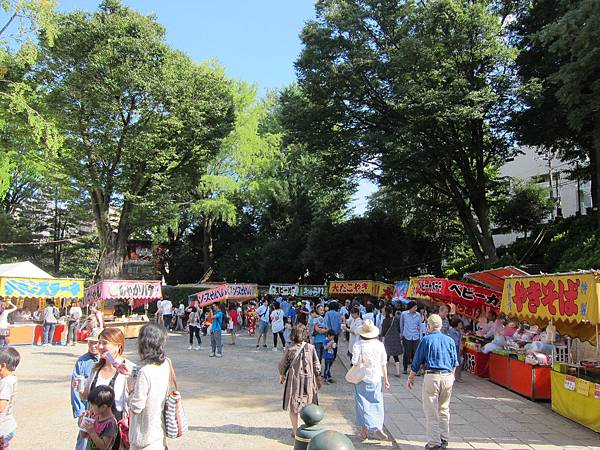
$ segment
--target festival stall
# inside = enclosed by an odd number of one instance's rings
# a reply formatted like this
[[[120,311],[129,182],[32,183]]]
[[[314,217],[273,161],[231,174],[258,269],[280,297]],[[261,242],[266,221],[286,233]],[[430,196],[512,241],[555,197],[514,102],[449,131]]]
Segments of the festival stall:
[[[389,284],[381,282],[369,280],[359,280],[357,281],[330,281],[328,287],[329,295],[333,297],[368,296],[377,298],[384,297],[389,300],[393,297],[393,286]]]
[[[443,304],[452,305],[457,313],[476,320],[484,311],[491,310],[498,312],[502,296],[501,292],[473,284],[455,280],[451,280],[444,278],[422,277],[420,278],[412,278],[409,283],[408,291],[406,297],[419,300],[425,300]],[[465,370],[484,378],[489,377],[489,355],[481,351],[484,341],[476,336],[466,336],[464,345]]]
[[[131,314],[132,310],[143,306],[146,311],[148,303],[161,300],[162,296],[161,282],[149,280],[103,280],[85,289],[84,305],[96,304],[98,308],[104,312],[104,328],[118,328],[123,332],[126,338],[137,338],[142,327],[148,321],[147,314],[141,315]]]
[[[553,363],[550,372],[552,409],[556,412],[600,433],[600,364],[599,360],[600,306],[600,273],[595,271],[510,278],[505,280],[502,303],[502,313],[539,327],[546,326],[547,343],[553,346]],[[580,347],[595,345],[595,355],[588,358],[582,355]],[[572,346],[571,340],[575,341],[575,352]],[[566,347],[560,344],[566,341]],[[560,337],[556,339],[556,331]]]
[[[46,300],[53,300],[57,308],[68,306],[71,301],[80,301],[83,297],[83,280],[54,278],[50,275],[42,271],[30,263],[19,263],[2,265],[0,276],[0,298],[12,301],[18,309],[9,316],[11,322],[9,342],[13,345],[22,345],[41,344],[43,340],[43,327],[40,320],[41,311],[46,305]],[[52,338],[52,343],[60,343],[64,341],[66,329],[64,324],[59,320]]]

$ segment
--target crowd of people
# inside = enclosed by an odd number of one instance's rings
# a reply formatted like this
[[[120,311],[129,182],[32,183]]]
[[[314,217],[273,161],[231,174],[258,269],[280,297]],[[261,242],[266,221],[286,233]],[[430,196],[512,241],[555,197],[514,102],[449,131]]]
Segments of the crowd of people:
[[[394,377],[406,376],[406,387],[413,388],[415,376],[423,376],[422,398],[429,441],[426,448],[435,450],[447,447],[449,432],[449,404],[454,381],[461,381],[462,341],[465,330],[472,330],[482,337],[492,337],[503,327],[501,318],[491,311],[477,322],[451,313],[447,306],[442,305],[433,313],[415,302],[363,301],[356,299],[336,300],[320,299],[316,300],[263,296],[257,300],[244,303],[216,303],[203,308],[181,304],[174,306],[168,298],[158,304],[156,319],[142,327],[137,344],[140,362],[138,366],[125,358],[125,335],[117,328],[102,328],[103,314],[92,305],[85,323],[90,329],[87,352],[78,359],[72,373],[71,405],[80,430],[77,436],[76,449],[166,449],[163,415],[165,397],[171,383],[172,366],[164,353],[168,331],[189,332],[189,350],[201,350],[203,337],[210,336],[210,357],[223,357],[223,333],[228,332],[230,346],[236,344],[236,336],[245,329],[248,336],[256,338],[256,349],[268,348],[267,334],[272,333],[272,351],[284,350],[278,369],[280,383],[284,385],[282,406],[289,414],[293,436],[297,431],[299,414],[304,406],[318,402],[318,392],[325,385],[337,382],[331,374],[340,350],[348,354],[355,379],[355,424],[360,438],[387,439],[384,429],[384,390],[389,389],[388,364],[393,359]],[[6,339],[0,349],[0,448],[8,448],[16,428],[12,412],[16,387],[14,372],[20,360],[19,351],[6,346]],[[67,343],[75,343],[83,319],[82,308],[74,302],[65,312],[69,318]],[[44,327],[45,342],[49,342],[60,313],[51,301],[40,314]],[[15,307],[6,301],[0,316],[0,340],[2,336],[2,321]]]

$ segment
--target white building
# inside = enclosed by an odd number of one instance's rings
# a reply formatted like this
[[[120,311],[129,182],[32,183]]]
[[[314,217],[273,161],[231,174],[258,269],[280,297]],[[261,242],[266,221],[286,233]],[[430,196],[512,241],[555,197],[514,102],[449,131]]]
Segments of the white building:
[[[562,161],[554,155],[544,151],[538,147],[521,147],[522,153],[514,157],[501,168],[500,176],[525,182],[533,181],[538,183],[540,187],[545,188],[555,201],[555,207],[553,212],[546,220],[551,221],[557,216],[568,217],[578,214],[586,214],[586,210],[592,206],[591,197],[591,183],[587,182],[569,179],[568,172],[575,168],[575,163]],[[496,246],[508,245],[521,236],[516,233],[512,232],[504,234],[500,233],[493,236]]]

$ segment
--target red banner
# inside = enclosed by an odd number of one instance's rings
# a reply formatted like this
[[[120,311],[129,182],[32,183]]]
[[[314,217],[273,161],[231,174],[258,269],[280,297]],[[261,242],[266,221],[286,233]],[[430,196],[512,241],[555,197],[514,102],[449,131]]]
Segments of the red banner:
[[[448,304],[454,304],[456,308],[456,313],[473,318],[477,318],[483,310],[491,309],[499,313],[502,296],[502,292],[489,289],[476,285],[459,281],[437,278],[428,278],[411,279],[407,297],[412,298],[427,297]]]

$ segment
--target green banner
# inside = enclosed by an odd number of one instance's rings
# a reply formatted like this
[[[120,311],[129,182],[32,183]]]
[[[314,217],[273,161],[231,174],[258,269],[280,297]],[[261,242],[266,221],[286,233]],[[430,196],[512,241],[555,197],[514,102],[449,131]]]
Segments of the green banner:
[[[299,288],[299,297],[323,297],[327,295],[327,287],[324,285],[300,285]]]

